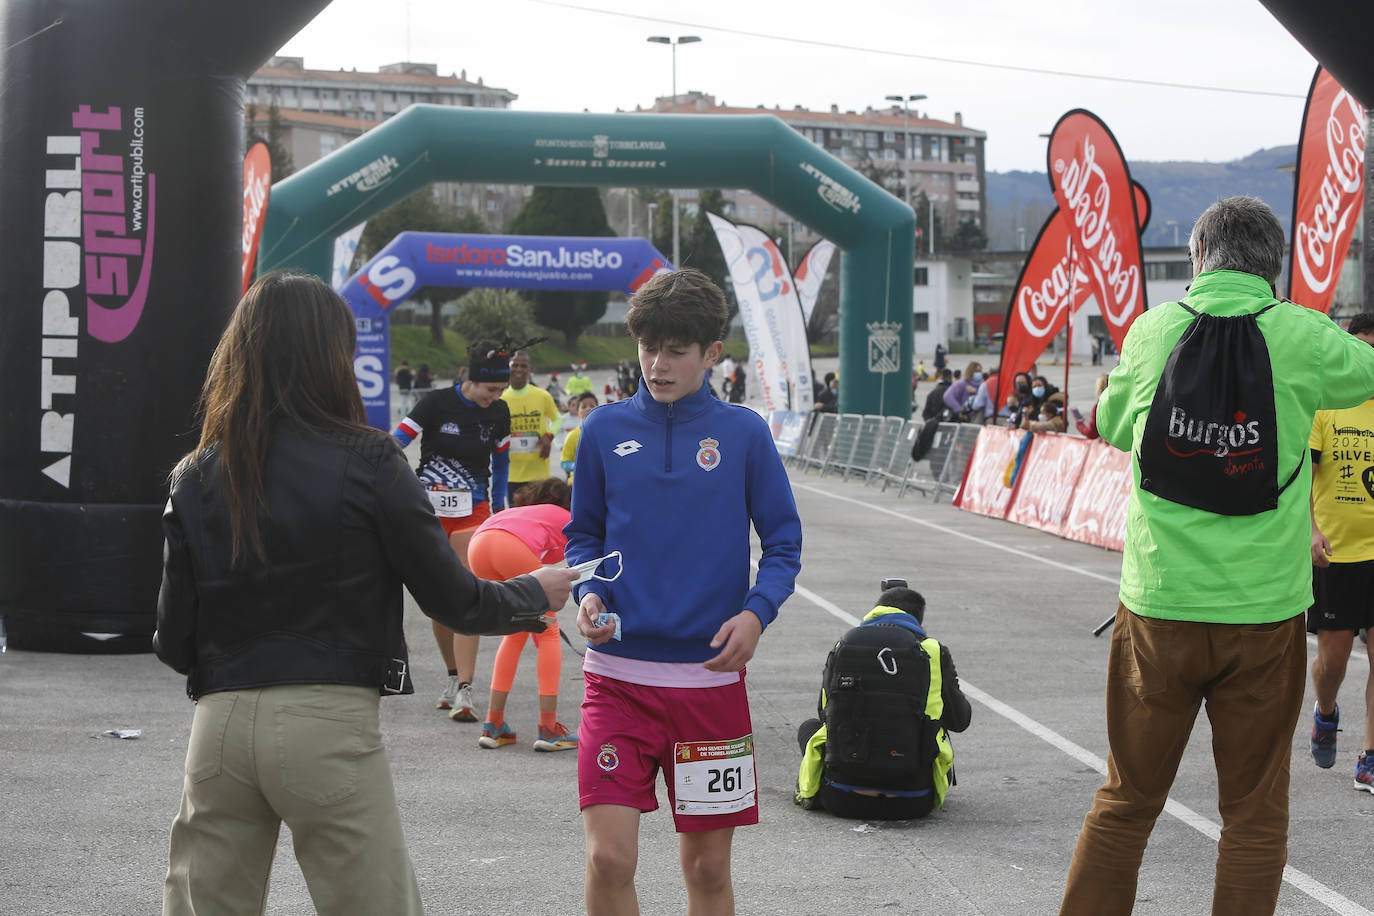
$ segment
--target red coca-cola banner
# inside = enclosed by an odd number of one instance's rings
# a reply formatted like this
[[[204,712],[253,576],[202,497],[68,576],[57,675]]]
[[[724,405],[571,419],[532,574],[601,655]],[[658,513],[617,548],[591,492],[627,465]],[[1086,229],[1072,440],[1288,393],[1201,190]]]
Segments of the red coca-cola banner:
[[[259,242],[269,195],[271,180],[271,167],[269,150],[265,143],[258,142],[249,150],[244,162],[243,197],[242,268],[242,289],[245,293],[252,281]]]
[[[1069,219],[1057,207],[1041,228],[1021,273],[1008,306],[995,402],[1000,407],[1011,390],[1015,373],[1028,371],[1074,313],[1093,296],[1095,291],[1073,244]],[[1144,187],[1132,181],[1140,232],[1148,225],[1150,201]]]
[[[1066,222],[1057,207],[1041,228],[1027,258],[1008,306],[995,402],[999,408],[1013,388],[1015,373],[1028,371],[1053,338],[1064,327],[1071,297],[1077,306],[1090,295],[1087,277],[1074,261]]]
[[[1063,537],[1118,551],[1123,550],[1126,532],[1127,505],[1134,485],[1130,453],[1117,450],[1098,440],[1090,443],[1090,451],[1072,497],[1072,501],[1062,533]]]
[[[1139,232],[1142,227],[1129,170],[1116,139],[1101,120],[1088,111],[1078,109],[1066,113],[1055,126],[1048,147],[1049,178],[1060,210],[1064,215],[1076,257],[1089,279],[1089,284],[1116,348],[1120,349],[1129,326],[1146,307],[1146,294]]]
[[[1072,500],[1088,457],[1092,443],[1086,439],[1053,433],[1037,433],[1032,442],[1015,495],[1006,516],[1007,520],[1063,536]]]
[[[980,431],[959,488],[951,503],[961,509],[997,518],[1004,518],[1016,490],[1020,485],[1019,479],[1015,489],[1005,486],[1003,478],[1008,464],[1014,460],[1017,449],[1024,432],[996,427],[984,427]]]
[[[1115,449],[1100,440],[1088,440],[1060,434],[1035,434],[1014,490],[1003,485],[1003,474],[1014,457],[1023,432],[987,426],[982,429],[952,504],[961,509],[1043,530],[1062,537],[1118,551],[1124,549],[1128,501],[1134,485],[1130,454]]]
[[[1322,312],[1329,309],[1354,231],[1362,212],[1364,193],[1365,109],[1320,65],[1310,87],[1299,141],[1294,200],[1289,298],[1294,302]]]

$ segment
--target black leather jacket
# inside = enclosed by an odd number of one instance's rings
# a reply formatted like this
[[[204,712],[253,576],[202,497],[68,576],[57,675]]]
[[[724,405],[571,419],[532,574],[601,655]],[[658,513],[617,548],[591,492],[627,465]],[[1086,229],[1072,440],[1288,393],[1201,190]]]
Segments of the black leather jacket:
[[[503,583],[478,580],[458,561],[417,477],[391,437],[361,433],[312,433],[283,422],[273,433],[263,478],[268,511],[260,516],[267,563],[260,562],[249,549],[237,565],[231,565],[230,524],[215,450],[177,475],[163,518],[166,546],[153,649],[162,661],[188,678],[187,689],[192,699],[212,692],[296,683],[340,684],[377,687],[381,693],[412,693],[403,628],[403,583],[426,614],[458,632],[491,634],[543,629],[538,617],[549,610],[542,587],[529,575]]]

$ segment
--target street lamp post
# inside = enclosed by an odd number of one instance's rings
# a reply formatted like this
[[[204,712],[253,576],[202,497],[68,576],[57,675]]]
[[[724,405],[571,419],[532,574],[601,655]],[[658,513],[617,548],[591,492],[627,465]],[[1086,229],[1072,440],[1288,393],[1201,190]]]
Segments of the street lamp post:
[[[927,99],[926,94],[911,94],[905,95],[895,94],[885,96],[885,100],[902,103],[904,119],[902,169],[905,198],[908,206],[912,207],[911,190],[910,161],[909,103]],[[929,235],[928,246],[928,251],[933,254],[933,201],[927,194],[928,224]]]
[[[702,38],[694,35],[679,36],[674,40],[667,36],[648,36],[647,42],[669,45],[672,49],[672,103],[675,109],[677,99],[676,84],[676,50],[678,45],[700,42]],[[675,188],[670,191],[673,202],[672,227],[672,257],[675,270],[680,266],[680,250],[679,207],[678,190]]]
[[[1075,314],[1073,303],[1077,297],[1076,280],[1079,272],[1073,234],[1071,232],[1068,245],[1069,263],[1069,274],[1068,307],[1066,311],[1065,326],[1066,347],[1063,391],[1065,398],[1060,410],[1068,411],[1069,407],[1069,376],[1072,363],[1073,321]],[[1052,141],[1054,135],[1050,133],[1040,133],[1039,137]],[[1057,334],[1054,345],[1057,350]]]

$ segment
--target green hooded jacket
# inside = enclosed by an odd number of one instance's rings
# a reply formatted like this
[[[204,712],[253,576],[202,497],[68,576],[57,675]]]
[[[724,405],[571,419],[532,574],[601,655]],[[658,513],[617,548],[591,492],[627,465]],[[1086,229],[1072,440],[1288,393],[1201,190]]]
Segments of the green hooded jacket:
[[[1133,487],[1129,501],[1119,600],[1130,610],[1144,617],[1237,624],[1283,621],[1305,611],[1312,602],[1310,546],[1310,464],[1305,457],[1315,410],[1352,407],[1374,396],[1374,347],[1341,330],[1327,315],[1295,304],[1278,304],[1257,319],[1269,351],[1273,375],[1278,448],[1278,481],[1286,481],[1301,461],[1303,467],[1274,510],[1248,516],[1222,516],[1175,503],[1141,490],[1138,454],[1149,409],[1168,356],[1194,316],[1177,304],[1168,303],[1151,308],[1135,320],[1125,339],[1120,360],[1097,407],[1097,427],[1103,441],[1132,454]],[[1276,301],[1265,279],[1242,272],[1218,270],[1199,274],[1184,300],[1197,311],[1222,316],[1255,313]]]

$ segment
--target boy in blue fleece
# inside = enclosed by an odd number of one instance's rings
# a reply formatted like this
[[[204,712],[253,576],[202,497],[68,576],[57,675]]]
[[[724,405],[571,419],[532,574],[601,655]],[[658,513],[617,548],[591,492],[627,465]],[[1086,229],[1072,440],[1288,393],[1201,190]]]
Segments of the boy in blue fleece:
[[[578,587],[578,628],[589,644],[584,664],[586,690],[580,727],[579,788],[586,838],[586,910],[590,914],[638,912],[634,883],[640,815],[656,808],[655,779],[662,768],[678,833],[689,912],[734,912],[729,857],[734,826],[758,823],[752,732],[743,673],[763,630],[792,591],[800,567],[801,527],[788,480],[764,420],[750,409],[717,401],[703,382],[720,355],[728,312],[720,289],[700,271],[686,269],[653,277],[632,298],[626,324],[638,342],[643,381],[634,397],[594,410],[581,428],[566,554],[573,566],[619,551],[621,565]],[[757,577],[750,587],[750,524],[762,542]]]

